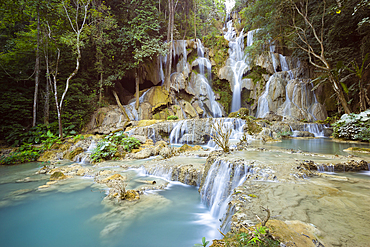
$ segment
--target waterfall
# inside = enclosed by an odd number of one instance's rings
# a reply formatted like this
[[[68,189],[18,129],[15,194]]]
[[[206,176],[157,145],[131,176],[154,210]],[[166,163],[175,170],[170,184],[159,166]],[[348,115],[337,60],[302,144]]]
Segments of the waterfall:
[[[274,79],[275,74],[269,78],[269,79],[266,85],[266,88],[262,95],[259,97],[258,102],[256,118],[261,118],[265,117],[268,112],[269,114],[269,89],[271,81]]]
[[[161,81],[161,85],[163,85],[165,77],[163,69],[163,65],[164,61],[163,61],[164,59],[162,55],[159,55],[159,74]]]
[[[324,131],[325,125],[313,123],[314,124],[305,124],[304,127],[303,131],[307,131],[314,134],[316,138],[317,137],[324,137]]]
[[[84,152],[84,155],[81,159],[80,163],[82,164],[89,163],[87,162],[86,161],[86,160],[97,146],[97,142],[96,144],[95,140],[92,140],[86,152]]]
[[[226,217],[225,216],[228,204],[231,200],[230,196],[235,188],[243,183],[246,179],[246,175],[250,172],[252,172],[251,167],[242,163],[230,163],[229,161],[221,160],[216,160],[211,166],[208,172],[204,183],[202,187],[200,192],[202,201],[210,208],[211,215],[221,221],[225,221]],[[228,226],[224,223],[226,230]]]
[[[213,117],[217,118],[218,117],[222,117],[222,111],[220,106],[218,102],[216,101],[214,92],[213,91],[210,84],[212,78],[211,76],[212,72],[211,63],[208,59],[204,57],[204,47],[200,40],[198,38],[197,41],[197,51],[198,57],[196,60],[198,63],[200,73],[198,76],[200,83],[200,88],[201,94],[206,95],[210,103],[211,108],[209,109],[211,112]],[[206,78],[205,67],[207,70],[207,76]]]
[[[211,87],[208,83],[206,78],[204,76],[200,75],[201,89],[201,90],[199,91],[204,92],[208,95],[211,107],[212,117],[216,118],[218,117],[222,117],[222,112],[221,108],[217,102],[216,102],[214,93]]]
[[[232,25],[232,19],[227,24],[228,31],[224,34],[224,38],[229,41],[229,58],[230,66],[233,72],[233,84],[234,86],[233,91],[232,104],[231,111],[234,112],[239,110],[241,106],[241,84],[242,78],[244,71],[248,66],[245,60],[244,51],[244,35],[242,30],[237,38],[236,33]],[[253,42],[253,32],[249,32],[248,40],[251,45]]]

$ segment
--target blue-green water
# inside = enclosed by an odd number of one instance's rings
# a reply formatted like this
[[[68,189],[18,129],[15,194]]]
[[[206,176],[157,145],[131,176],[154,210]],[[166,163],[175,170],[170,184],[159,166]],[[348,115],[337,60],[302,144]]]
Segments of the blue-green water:
[[[263,146],[278,147],[288,149],[300,150],[300,151],[316,153],[325,154],[344,155],[348,155],[349,153],[342,150],[352,147],[370,148],[370,144],[366,143],[362,144],[363,143],[347,143],[335,142],[328,138],[316,138],[314,139],[285,139],[281,141],[283,142],[268,143]]]
[[[19,246],[56,246],[113,246],[137,247],[178,246],[192,246],[196,243],[201,242],[201,238],[205,236],[209,239],[217,237],[216,230],[217,220],[211,217],[207,208],[201,203],[199,194],[196,187],[188,186],[178,183],[171,183],[167,190],[152,192],[153,194],[142,195],[138,202],[127,202],[117,207],[104,203],[105,191],[95,186],[92,179],[75,178],[60,182],[56,189],[45,192],[41,192],[35,188],[45,183],[47,175],[33,175],[38,168],[37,164],[26,164],[21,166],[5,167],[0,167],[0,203],[0,235],[0,246],[14,247]],[[29,176],[33,179],[44,178],[39,181],[24,183],[14,183],[17,179],[25,177]],[[14,197],[14,192],[26,189],[31,190],[26,194],[18,193]],[[137,175],[135,179],[148,179]]]

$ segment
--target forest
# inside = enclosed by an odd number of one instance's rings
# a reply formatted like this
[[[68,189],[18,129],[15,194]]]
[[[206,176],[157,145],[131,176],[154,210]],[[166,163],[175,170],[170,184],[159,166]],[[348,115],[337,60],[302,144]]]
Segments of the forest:
[[[237,0],[232,9],[227,9],[223,0],[105,0],[70,0],[56,1],[52,0],[10,1],[5,0],[0,3],[1,14],[0,37],[0,70],[1,96],[0,140],[8,144],[21,144],[20,140],[37,143],[43,133],[62,136],[79,133],[90,119],[92,113],[100,107],[116,103],[114,93],[122,90],[132,98],[139,97],[138,91],[151,87],[153,83],[142,76],[145,65],[160,56],[171,55],[170,43],[176,40],[200,39],[206,46],[217,50],[222,43],[226,21],[233,17],[237,32],[258,29],[255,43],[244,51],[252,56],[259,56],[271,42],[275,42],[281,54],[295,56],[306,62],[310,69],[315,88],[327,92],[320,101],[326,102],[326,108],[330,117],[339,116],[345,113],[357,113],[370,107],[369,95],[370,11],[370,1],[363,0]],[[218,78],[213,70],[213,90],[231,94],[230,87]],[[163,87],[169,91],[174,66],[170,58],[166,65]],[[221,101],[230,102],[230,96],[221,96]],[[225,59],[218,61],[215,67],[220,66]],[[229,105],[225,103],[225,111],[230,112]],[[122,94],[120,96],[122,103],[127,103]]]

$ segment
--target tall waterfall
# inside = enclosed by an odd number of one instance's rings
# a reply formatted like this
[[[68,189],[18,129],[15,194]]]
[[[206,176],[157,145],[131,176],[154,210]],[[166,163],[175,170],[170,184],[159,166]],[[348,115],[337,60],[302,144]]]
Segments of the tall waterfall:
[[[227,22],[227,31],[224,36],[225,39],[229,41],[229,58],[227,62],[229,63],[232,69],[233,73],[233,91],[232,104],[231,111],[234,112],[239,110],[241,106],[241,83],[243,74],[248,65],[245,58],[244,53],[244,35],[242,30],[236,38],[236,33],[233,26],[233,21],[231,20]],[[253,33],[250,34],[251,38],[249,37],[248,41],[253,40]]]

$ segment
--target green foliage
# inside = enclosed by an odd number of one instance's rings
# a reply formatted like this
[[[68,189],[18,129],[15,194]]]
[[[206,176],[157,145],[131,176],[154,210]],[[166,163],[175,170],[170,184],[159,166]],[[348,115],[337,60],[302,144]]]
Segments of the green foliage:
[[[127,152],[131,152],[133,148],[134,149],[140,147],[140,143],[136,138],[132,137],[127,137],[127,135],[123,132],[125,131],[117,131],[119,132],[112,133],[107,136],[102,140],[98,142],[97,147],[93,150],[91,155],[90,155],[92,162],[100,162],[104,160],[106,160],[113,159],[117,152],[119,147],[122,146],[122,148]]]
[[[108,141],[99,141],[96,148],[93,150],[91,155],[90,155],[92,163],[93,162],[100,162],[104,160],[108,160],[112,158],[116,153],[118,149],[116,144],[113,143]]]
[[[256,246],[261,247],[276,247],[280,246],[280,245],[279,241],[274,239],[269,232],[268,228],[264,226],[258,226],[260,227],[256,227],[254,231],[250,231],[249,233],[243,232],[233,233],[229,233],[225,235],[223,241],[225,244],[225,246],[252,247]]]
[[[194,244],[194,246],[201,246],[206,247],[209,243],[211,241],[206,241],[206,239],[204,236],[202,239],[202,244]]]
[[[178,120],[178,117],[177,116],[171,115],[172,116],[169,116],[168,115],[167,120]]]
[[[129,138],[125,138],[122,140],[122,144],[124,148],[127,152],[131,152],[133,148],[134,149],[138,148],[140,147],[140,143],[136,138],[132,137],[127,137]]]
[[[0,157],[0,165],[11,165],[25,163],[35,161],[39,158],[41,150],[42,149],[33,146],[29,144],[25,144],[20,147],[15,151],[10,154],[10,155],[6,157],[4,156]]]
[[[60,144],[62,143],[59,137],[60,136],[55,135],[49,130],[48,129],[47,133],[42,135],[41,137],[45,138],[42,142],[43,149],[46,150],[51,148],[53,144],[58,143],[56,144]]]

